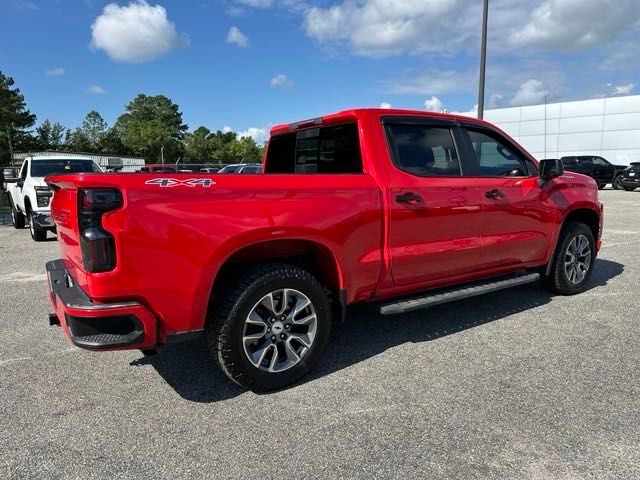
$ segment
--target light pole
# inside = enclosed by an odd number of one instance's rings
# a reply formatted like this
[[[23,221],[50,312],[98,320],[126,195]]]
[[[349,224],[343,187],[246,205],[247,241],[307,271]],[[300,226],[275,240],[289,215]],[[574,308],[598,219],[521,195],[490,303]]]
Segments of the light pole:
[[[484,0],[483,5],[483,15],[482,32],[481,45],[480,68],[479,88],[478,97],[478,118],[483,120],[484,108],[485,84],[486,52],[487,50],[487,35],[488,13],[488,0]]]

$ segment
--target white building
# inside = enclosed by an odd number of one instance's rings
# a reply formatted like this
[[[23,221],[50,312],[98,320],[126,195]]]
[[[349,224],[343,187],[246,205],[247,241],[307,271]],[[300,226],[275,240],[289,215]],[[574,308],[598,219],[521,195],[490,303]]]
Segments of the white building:
[[[640,95],[632,96],[616,97],[530,106],[485,110],[484,118],[500,127],[519,142],[538,159],[547,158],[559,158],[566,155],[599,155],[615,164],[626,165],[633,161],[640,162]]]

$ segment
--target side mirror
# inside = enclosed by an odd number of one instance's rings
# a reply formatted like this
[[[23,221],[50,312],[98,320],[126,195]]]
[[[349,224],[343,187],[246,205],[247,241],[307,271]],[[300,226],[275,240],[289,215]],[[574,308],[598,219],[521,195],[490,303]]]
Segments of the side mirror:
[[[560,176],[564,174],[564,165],[560,159],[542,159],[539,164],[539,177],[543,180],[549,180]]]
[[[4,168],[3,171],[3,175],[5,183],[14,183],[18,181],[18,173],[16,169],[12,168]]]

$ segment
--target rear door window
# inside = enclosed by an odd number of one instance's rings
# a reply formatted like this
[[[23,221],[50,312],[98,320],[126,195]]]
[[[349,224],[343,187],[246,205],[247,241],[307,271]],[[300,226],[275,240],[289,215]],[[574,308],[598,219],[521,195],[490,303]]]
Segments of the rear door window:
[[[362,173],[363,169],[357,124],[355,122],[323,127],[312,128],[272,137],[269,143],[265,173],[329,174],[349,174]]]
[[[451,128],[445,127],[415,124],[388,124],[386,128],[387,137],[391,148],[393,161],[397,168],[413,175],[423,177],[450,177],[461,176],[460,163]]]

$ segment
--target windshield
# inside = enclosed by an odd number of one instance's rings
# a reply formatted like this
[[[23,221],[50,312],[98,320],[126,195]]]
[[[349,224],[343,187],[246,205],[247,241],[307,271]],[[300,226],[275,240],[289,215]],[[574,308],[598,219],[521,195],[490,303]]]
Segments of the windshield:
[[[40,160],[32,161],[31,170],[31,177],[44,177],[57,174],[78,173],[100,173],[101,171],[99,167],[91,160],[79,160],[54,159],[50,160]]]

